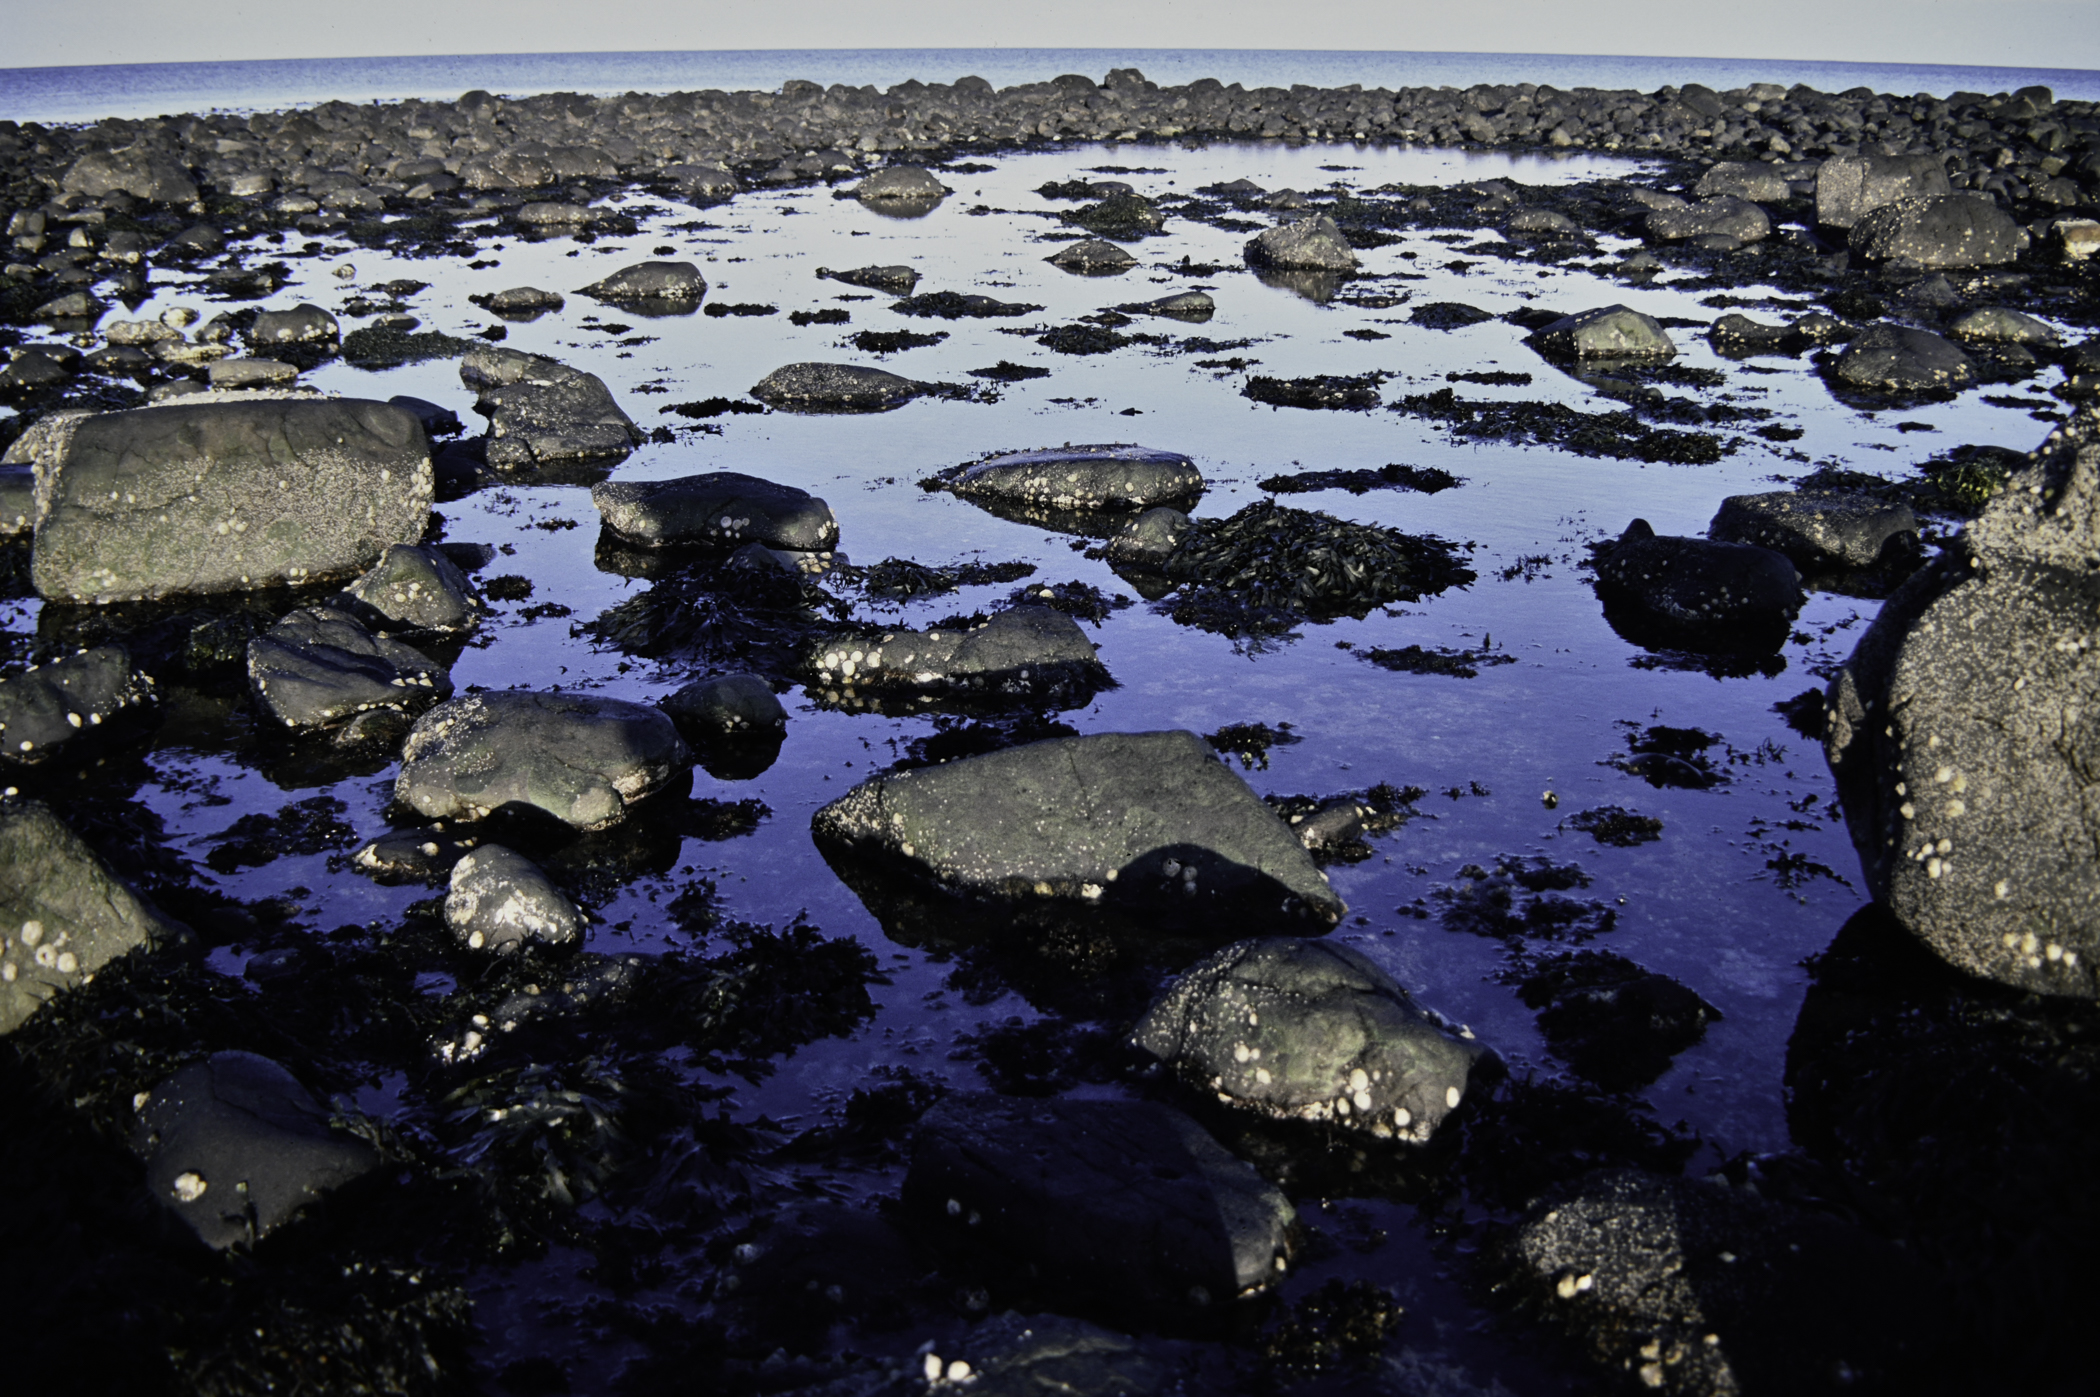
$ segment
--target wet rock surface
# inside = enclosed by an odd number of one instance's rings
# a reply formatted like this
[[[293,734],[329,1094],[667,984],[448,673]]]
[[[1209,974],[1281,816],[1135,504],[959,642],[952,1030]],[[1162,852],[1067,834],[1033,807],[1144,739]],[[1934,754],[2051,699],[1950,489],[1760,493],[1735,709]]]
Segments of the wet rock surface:
[[[470,630],[479,624],[484,612],[464,574],[448,555],[434,546],[399,544],[389,547],[372,569],[345,589],[346,608],[377,630],[450,633]]]
[[[821,363],[797,363],[778,368],[751,389],[752,396],[781,409],[799,411],[882,411],[897,407],[924,391],[921,384],[886,371],[864,366]]]
[[[927,484],[975,501],[1076,510],[1143,510],[1172,503],[1192,503],[1204,492],[1203,476],[1188,456],[1135,445],[1105,444],[1002,454],[931,477]]]
[[[1775,648],[1802,602],[1799,574],[1785,555],[1763,546],[1656,535],[1645,520],[1635,520],[1617,541],[1600,549],[1596,565],[1598,594],[1617,628],[1631,637],[1706,651],[1754,651]]]
[[[1914,543],[1919,521],[1909,506],[1862,495],[1807,490],[1725,498],[1706,533],[1715,542],[1749,544],[1782,553],[1803,572],[1873,566],[1895,540]]]
[[[490,419],[485,459],[495,469],[512,471],[585,462],[616,462],[630,454],[642,435],[599,377],[548,358],[499,349],[475,349],[460,358],[461,380],[477,392],[476,410]]]
[[[652,548],[688,545],[733,549],[751,541],[787,551],[828,551],[838,542],[839,528],[828,504],[804,491],[736,472],[723,471],[654,482],[607,482],[593,487],[591,497],[607,529],[626,542]]]
[[[1073,618],[1051,607],[1021,605],[1002,611],[985,622],[924,631],[821,634],[811,641],[802,662],[803,674],[827,703],[949,701],[970,705],[1011,706],[1017,703],[1075,707],[1112,683],[1093,645]]]
[[[17,766],[33,766],[95,748],[97,740],[116,735],[155,701],[153,680],[137,671],[123,646],[100,646],[0,678],[0,757]]]
[[[453,685],[442,668],[413,646],[373,633],[353,615],[329,606],[297,609],[248,645],[247,672],[256,703],[277,721],[294,730],[327,727],[379,710],[411,714],[450,696]]]
[[[1381,1138],[1425,1142],[1462,1102],[1485,1049],[1443,1018],[1420,1008],[1403,987],[1361,952],[1324,942],[1280,938],[1236,944],[1197,964],[1139,1021],[1133,1039],[1197,1090],[1274,1117],[1322,1122]]]
[[[452,867],[444,909],[444,921],[463,946],[474,951],[513,952],[528,942],[562,946],[580,939],[587,919],[538,866],[503,845],[485,843],[460,858]]]

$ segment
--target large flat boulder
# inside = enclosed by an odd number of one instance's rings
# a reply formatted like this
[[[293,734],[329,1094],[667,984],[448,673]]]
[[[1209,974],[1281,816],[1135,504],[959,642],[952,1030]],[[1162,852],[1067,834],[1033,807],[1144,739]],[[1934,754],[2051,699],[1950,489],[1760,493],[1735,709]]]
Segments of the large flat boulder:
[[[1879,208],[1861,218],[1850,234],[1850,249],[1868,263],[1894,263],[1926,270],[1966,269],[2012,263],[2031,240],[2026,230],[1988,197],[1964,194],[1908,199]]]
[[[803,361],[778,368],[751,389],[752,397],[782,410],[808,412],[857,412],[884,411],[901,405],[926,391],[923,384],[873,367]]]
[[[130,890],[49,808],[39,803],[10,799],[0,803],[0,1036],[13,1032],[57,994],[89,982],[106,964],[134,950],[187,940],[190,933]]]
[[[593,830],[620,823],[630,806],[663,788],[690,768],[692,756],[668,715],[654,706],[589,695],[522,691],[497,691],[465,696],[437,706],[417,721],[404,746],[395,798],[426,816],[438,819],[480,819],[511,803],[534,807],[578,829]]]
[[[803,490],[732,471],[718,471],[668,480],[607,482],[593,487],[592,499],[608,529],[628,543],[652,549],[686,544],[731,549],[754,541],[773,548],[801,551],[830,550],[840,537],[836,520],[827,503]]]
[[[963,498],[1068,509],[1143,510],[1172,503],[1190,504],[1204,492],[1204,477],[1188,456],[1130,444],[1098,444],[1013,452],[995,456],[937,477],[946,488]]]
[[[1869,892],[1939,956],[1971,974],[2042,993],[2100,999],[2100,699],[2093,638],[2100,607],[2100,414],[2088,411],[2051,435],[1951,549],[1912,577],[1889,599],[1828,691],[1826,747]]]
[[[1347,908],[1286,824],[1192,732],[1168,731],[1059,738],[930,767],[874,776],[816,813],[812,826],[820,838],[958,893],[981,898],[1042,899],[1161,908],[1208,918],[1272,918],[1285,910],[1332,924]]]
[[[1954,392],[1972,385],[1977,377],[1974,364],[1957,346],[1928,330],[1883,322],[1870,325],[1853,338],[1831,366],[1830,374],[1846,386],[1870,392],[1909,394]]]
[[[416,416],[395,405],[365,400],[282,397],[153,407],[68,420],[41,440],[35,452],[39,501],[30,575],[46,599],[100,603],[309,583],[361,573],[391,544],[418,541],[427,527],[434,487],[428,438]]]

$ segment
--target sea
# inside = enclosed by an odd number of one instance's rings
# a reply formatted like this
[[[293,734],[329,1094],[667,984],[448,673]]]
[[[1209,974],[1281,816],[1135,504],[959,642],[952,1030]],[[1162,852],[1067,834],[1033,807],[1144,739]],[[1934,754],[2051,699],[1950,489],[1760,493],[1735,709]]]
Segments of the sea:
[[[2049,85],[2060,99],[2100,100],[2100,70],[1824,62],[1788,59],[1329,50],[946,48],[899,48],[506,54],[325,58],[0,69],[0,118],[81,124],[109,117],[135,118],[209,110],[276,110],[335,100],[359,102],[449,98],[476,87],[512,97],[563,90],[598,94],[690,90],[772,90],[791,79],[885,87],[908,80],[949,81],[973,74],[1003,88],[1075,72],[1097,78],[1114,68],[1135,67],[1163,85],[1209,77],[1254,86],[1456,86],[1521,82],[1645,91],[1697,81],[1720,91],[1765,81],[1835,92],[1861,86],[1892,93],[2006,92],[2031,84]]]

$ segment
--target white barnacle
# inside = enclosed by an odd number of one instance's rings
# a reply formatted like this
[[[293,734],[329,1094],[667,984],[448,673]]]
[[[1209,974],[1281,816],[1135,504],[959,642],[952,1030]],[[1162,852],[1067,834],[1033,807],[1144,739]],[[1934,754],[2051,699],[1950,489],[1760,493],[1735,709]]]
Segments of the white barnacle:
[[[79,962],[75,954],[69,951],[57,953],[55,967],[60,973],[69,975],[75,973],[79,967]],[[2051,946],[2052,953],[2058,948]],[[2051,959],[2056,959],[2055,955],[2051,955]]]
[[[23,945],[32,947],[38,944],[44,933],[44,928],[40,920],[30,920],[23,923],[20,932],[20,938]]]
[[[1448,1109],[1456,1109],[1460,1103],[1461,1097],[1460,1089],[1456,1085],[1447,1087],[1445,1098]]]
[[[925,1355],[923,1362],[923,1370],[926,1380],[930,1383],[940,1381],[945,1370],[945,1366],[939,1356],[930,1352]]]
[[[193,1171],[186,1171],[175,1178],[172,1184],[171,1191],[172,1196],[182,1203],[191,1203],[202,1197],[209,1187],[207,1181],[200,1175]]]

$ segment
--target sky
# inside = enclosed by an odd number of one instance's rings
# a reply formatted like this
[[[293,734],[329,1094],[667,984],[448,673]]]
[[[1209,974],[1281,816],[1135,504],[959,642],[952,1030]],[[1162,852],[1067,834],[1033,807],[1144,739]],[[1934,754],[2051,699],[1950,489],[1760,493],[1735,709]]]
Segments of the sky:
[[[1194,0],[1066,0],[1026,8],[997,0],[779,0],[760,6],[678,0],[438,0],[358,0],[351,4],[286,4],[279,0],[62,0],[18,4],[7,18],[0,67],[286,58],[551,52],[844,48],[1279,48],[1727,57],[2100,69],[2100,0],[1768,0],[1724,5],[1708,0]]]

